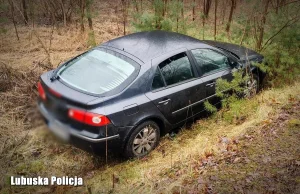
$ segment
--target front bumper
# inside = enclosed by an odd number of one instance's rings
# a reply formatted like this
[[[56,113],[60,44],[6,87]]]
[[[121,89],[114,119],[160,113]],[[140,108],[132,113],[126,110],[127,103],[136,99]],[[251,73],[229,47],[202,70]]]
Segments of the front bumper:
[[[90,132],[86,131],[79,131],[66,124],[63,123],[56,119],[55,118],[50,112],[48,112],[43,103],[38,103],[38,108],[40,112],[46,120],[47,122],[48,128],[57,136],[65,141],[69,141],[73,137],[72,136],[85,141],[93,143],[99,143],[117,139],[119,139],[119,134],[114,135],[100,138],[95,137],[95,134],[91,134]]]

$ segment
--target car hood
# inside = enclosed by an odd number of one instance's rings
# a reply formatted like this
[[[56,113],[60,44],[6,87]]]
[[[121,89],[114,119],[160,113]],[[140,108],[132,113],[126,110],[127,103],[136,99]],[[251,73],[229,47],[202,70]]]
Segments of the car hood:
[[[262,55],[252,50],[242,46],[234,44],[221,42],[209,40],[205,40],[206,43],[212,46],[226,50],[232,53],[241,61],[251,60],[252,61],[262,61],[263,57]]]

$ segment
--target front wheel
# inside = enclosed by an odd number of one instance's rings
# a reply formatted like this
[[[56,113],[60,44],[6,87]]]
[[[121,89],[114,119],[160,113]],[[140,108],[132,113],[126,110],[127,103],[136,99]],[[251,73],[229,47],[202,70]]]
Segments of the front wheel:
[[[145,156],[153,150],[158,144],[160,136],[160,131],[158,126],[155,122],[151,121],[147,121],[137,126],[131,134],[125,146],[124,155],[128,158],[140,158]]]
[[[249,98],[250,98],[256,95],[259,91],[259,79],[257,75],[253,74],[251,78],[247,81],[246,86],[244,92],[244,97]]]

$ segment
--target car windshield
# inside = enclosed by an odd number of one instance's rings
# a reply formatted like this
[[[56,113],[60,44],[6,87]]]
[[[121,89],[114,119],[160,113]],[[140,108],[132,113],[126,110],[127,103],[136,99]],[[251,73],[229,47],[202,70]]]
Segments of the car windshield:
[[[107,52],[97,49],[88,52],[76,58],[67,63],[65,67],[61,68],[58,73],[59,77],[65,82],[70,85],[78,89],[89,93],[98,94],[102,94],[110,91],[116,88],[126,81],[135,71],[136,67],[133,62],[126,57],[122,55],[116,53],[112,53]]]

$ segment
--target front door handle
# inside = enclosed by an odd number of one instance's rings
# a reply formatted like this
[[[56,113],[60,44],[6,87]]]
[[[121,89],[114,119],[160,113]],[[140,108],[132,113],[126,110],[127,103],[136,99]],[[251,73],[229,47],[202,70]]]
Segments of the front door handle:
[[[206,84],[206,87],[213,87],[216,83],[217,82],[212,82],[208,84]]]
[[[165,99],[159,102],[157,103],[160,104],[167,105],[171,99]]]

